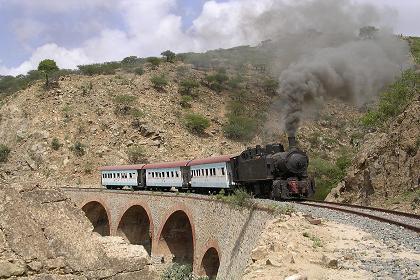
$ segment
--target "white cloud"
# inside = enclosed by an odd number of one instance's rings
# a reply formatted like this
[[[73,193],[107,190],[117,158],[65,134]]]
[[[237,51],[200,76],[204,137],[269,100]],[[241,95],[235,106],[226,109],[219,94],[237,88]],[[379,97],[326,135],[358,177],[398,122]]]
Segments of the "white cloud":
[[[225,2],[207,1],[204,5],[201,13],[193,22],[191,27],[186,31],[182,31],[182,18],[172,12],[177,4],[177,0],[88,0],[59,1],[39,0],[7,0],[7,4],[19,5],[28,10],[34,9],[39,12],[44,9],[48,12],[65,12],[72,9],[91,8],[101,8],[110,9],[119,14],[124,21],[125,30],[104,28],[96,35],[88,39],[75,48],[67,48],[63,46],[59,46],[53,42],[42,46],[34,50],[31,57],[20,65],[14,68],[0,67],[0,74],[19,74],[36,68],[40,60],[47,58],[55,59],[61,68],[74,68],[81,64],[118,60],[130,55],[144,56],[157,55],[162,51],[168,49],[178,52],[189,51],[200,51],[222,47],[230,47],[242,44],[253,44],[265,39],[263,33],[256,31],[255,26],[248,21],[268,11],[273,4],[277,5],[296,3],[296,1],[288,0],[232,0]],[[24,39],[31,36],[33,27],[23,24],[20,29],[17,35]],[[6,4],[5,0],[0,0],[0,6]]]

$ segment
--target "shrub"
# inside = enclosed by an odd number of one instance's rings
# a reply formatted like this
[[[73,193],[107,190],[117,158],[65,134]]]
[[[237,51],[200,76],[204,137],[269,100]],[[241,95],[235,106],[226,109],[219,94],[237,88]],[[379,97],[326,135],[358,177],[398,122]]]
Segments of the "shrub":
[[[90,83],[86,83],[81,86],[82,91],[82,95],[86,95],[85,96],[89,94],[90,94],[91,90],[92,92],[93,86],[93,85],[91,81],[88,82]]]
[[[48,75],[53,72],[59,70],[55,61],[50,59],[46,59],[44,60],[43,60],[39,63],[38,68],[37,70],[42,72],[45,74],[46,80],[46,84],[48,87],[49,83],[49,80]]]
[[[256,133],[257,127],[256,121],[252,117],[230,114],[227,123],[224,125],[223,130],[226,137],[235,140],[244,141],[252,139]]]
[[[222,69],[223,70],[220,70],[216,73],[211,75],[207,75],[206,77],[206,81],[209,88],[218,92],[222,91],[224,89],[224,85],[229,79],[227,75],[226,76],[226,71]]]
[[[217,195],[215,199],[221,200],[227,203],[229,203],[235,206],[242,207],[246,207],[248,208],[253,206],[254,202],[252,201],[253,197],[253,196],[243,189],[237,189],[232,192],[234,193],[227,196],[225,196],[222,194]]]
[[[172,265],[165,270],[161,278],[163,280],[193,280],[192,266],[190,265],[182,265],[177,263],[173,263]]]
[[[147,160],[144,148],[140,146],[131,146],[127,151],[128,159],[129,163],[135,164],[138,163],[146,163],[147,161]]]
[[[129,95],[123,94],[114,97],[114,102],[118,105],[127,105],[127,106],[132,104],[137,98],[136,96]]]
[[[176,75],[178,79],[185,79],[189,76],[191,72],[191,68],[189,66],[183,65],[181,65],[176,68]]]
[[[57,151],[58,150],[59,150],[62,145],[57,138],[53,138],[52,143],[51,141],[51,145],[52,149]]]
[[[415,94],[419,91],[418,86],[420,83],[420,75],[417,75],[413,70],[409,70],[404,72],[401,78],[392,85],[380,96],[378,104],[376,107],[368,111],[361,119],[361,124],[366,127],[375,127],[383,125],[389,119],[396,116],[402,112]]]
[[[182,95],[188,95],[192,96],[195,95],[194,92],[199,86],[199,82],[195,80],[191,79],[186,79],[180,82],[180,88],[179,90]]]
[[[161,63],[161,59],[160,59],[156,57],[150,57],[145,60],[150,63],[153,67],[153,68],[157,68],[160,64]]]
[[[80,72],[84,75],[92,76],[93,75],[110,75],[115,74],[115,70],[121,67],[121,63],[115,62],[105,62],[107,63],[102,63],[86,65],[79,65],[78,67]]]
[[[77,156],[79,157],[84,156],[86,152],[85,153],[85,148],[86,146],[80,142],[78,140],[71,148],[72,152]]]
[[[138,67],[134,69],[134,73],[137,75],[143,75],[144,73],[144,69],[142,67]]]
[[[130,57],[125,57],[121,62],[122,64],[129,65],[136,64],[138,60],[139,59],[135,56],[128,56]]]
[[[263,84],[263,88],[266,93],[270,95],[275,95],[279,86],[279,84],[278,80],[269,78],[271,79],[268,79],[264,80]]]
[[[181,99],[180,104],[182,108],[190,108],[192,107],[190,103],[193,99],[192,97],[188,95],[185,95],[181,97]]]
[[[6,145],[2,144],[0,144],[0,163],[2,163],[7,162],[8,158],[9,155],[11,151]]]
[[[184,123],[188,130],[193,133],[198,134],[202,134],[206,128],[210,127],[210,123],[208,119],[200,114],[190,113],[185,116]]]
[[[166,57],[166,61],[169,62],[173,63],[175,59],[176,55],[175,53],[169,50],[167,50],[161,53],[161,55],[165,57]]]
[[[163,90],[164,88],[168,83],[168,82],[165,76],[163,75],[154,75],[150,80],[152,83],[154,88],[158,89],[159,90]]]
[[[131,108],[130,111],[131,116],[135,118],[141,118],[145,116],[145,113],[139,109],[135,108]]]
[[[321,158],[317,157],[312,157],[310,162],[308,170],[310,175],[316,179],[316,188],[315,199],[322,200],[326,197],[333,187],[335,187],[345,176],[347,168],[350,166],[351,160],[351,153],[348,151],[340,151],[341,155],[337,159],[335,163],[331,163],[329,160],[325,160]]]

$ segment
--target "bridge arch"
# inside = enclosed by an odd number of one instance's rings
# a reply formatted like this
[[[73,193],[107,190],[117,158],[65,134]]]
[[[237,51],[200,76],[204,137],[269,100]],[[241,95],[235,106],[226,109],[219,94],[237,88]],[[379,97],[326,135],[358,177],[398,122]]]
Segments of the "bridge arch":
[[[118,225],[116,235],[123,237],[127,240],[132,244],[143,245],[147,252],[151,255],[152,242],[153,236],[153,230],[154,230],[152,218],[150,210],[147,206],[137,202],[137,203],[127,207],[122,213],[118,220]]]
[[[93,231],[98,233],[103,236],[109,236],[110,234],[110,221],[108,212],[103,203],[100,202],[95,200],[96,201],[91,201],[86,203],[82,206],[82,210],[83,210],[86,216],[92,224],[94,228]]]
[[[216,279],[217,274],[220,266],[220,260],[221,258],[219,246],[215,240],[209,240],[203,250],[203,255],[200,261],[200,266],[198,271],[199,275],[208,277],[211,279]]]
[[[185,264],[194,264],[194,252],[196,239],[195,236],[195,230],[192,216],[188,208],[181,204],[180,204],[168,211],[168,212],[162,221],[160,229],[157,236],[156,249],[156,255],[163,256],[163,262],[175,262]]]

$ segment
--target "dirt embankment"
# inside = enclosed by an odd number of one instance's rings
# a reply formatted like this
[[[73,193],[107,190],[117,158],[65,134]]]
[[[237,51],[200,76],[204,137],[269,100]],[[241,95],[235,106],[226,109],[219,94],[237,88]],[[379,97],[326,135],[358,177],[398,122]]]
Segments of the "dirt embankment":
[[[258,279],[272,280],[283,279],[291,280],[320,279],[342,280],[353,279],[377,279],[377,275],[373,274],[371,270],[381,273],[380,263],[377,268],[373,267],[376,258],[384,262],[388,261],[406,263],[407,259],[419,263],[420,259],[418,254],[410,249],[400,248],[396,250],[390,247],[370,234],[355,227],[324,220],[319,224],[312,224],[300,213],[295,213],[290,216],[284,216],[269,223],[260,238],[258,245],[252,252],[252,259],[244,274],[243,280]],[[369,264],[362,268],[365,263]],[[417,276],[413,275],[413,280]]]

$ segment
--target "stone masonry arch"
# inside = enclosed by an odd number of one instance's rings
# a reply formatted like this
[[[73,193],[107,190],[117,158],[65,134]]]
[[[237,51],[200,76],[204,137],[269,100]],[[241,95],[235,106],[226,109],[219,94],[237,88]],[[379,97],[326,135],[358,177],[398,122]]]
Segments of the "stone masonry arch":
[[[93,227],[93,231],[98,233],[103,236],[109,236],[110,234],[110,221],[108,212],[103,204],[97,201],[91,201],[86,203],[82,206],[82,210],[83,210],[86,216],[92,224],[94,228]]]
[[[137,203],[137,204],[129,206],[123,211],[121,216],[118,220],[118,225],[116,233],[117,235],[122,237],[128,241],[132,244],[143,245],[147,252],[151,255],[152,242],[153,236],[153,223],[149,208],[143,204]]]
[[[163,262],[175,262],[185,264],[194,264],[195,248],[195,242],[196,242],[194,225],[192,216],[187,208],[182,204],[174,207],[167,213],[164,219],[162,219],[161,227],[157,235],[155,254],[163,257]]]
[[[198,269],[197,270],[199,275],[202,276],[206,276],[210,278],[211,279],[216,279],[216,278],[220,265],[221,256],[219,247],[217,241],[213,240],[209,240],[204,247],[203,254],[201,258],[200,259],[200,265]]]

